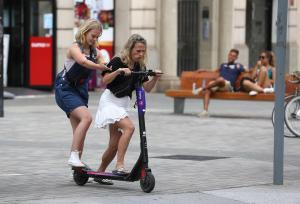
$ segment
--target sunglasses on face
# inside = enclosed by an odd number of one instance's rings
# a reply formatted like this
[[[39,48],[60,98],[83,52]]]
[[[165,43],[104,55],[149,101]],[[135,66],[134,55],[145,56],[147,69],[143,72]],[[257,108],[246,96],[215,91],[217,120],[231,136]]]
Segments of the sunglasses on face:
[[[265,56],[260,56],[259,59],[265,59]]]

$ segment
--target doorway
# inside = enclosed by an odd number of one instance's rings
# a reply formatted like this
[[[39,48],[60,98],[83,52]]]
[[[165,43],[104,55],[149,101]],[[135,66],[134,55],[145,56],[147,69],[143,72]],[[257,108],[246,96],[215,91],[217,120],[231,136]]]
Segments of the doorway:
[[[3,18],[4,34],[9,35],[8,48],[7,79],[7,86],[14,87],[27,87],[48,88],[52,87],[55,72],[54,65],[56,64],[55,59],[55,35],[55,20],[55,0],[4,0]],[[31,47],[31,39],[33,36],[40,37],[48,37],[52,39],[53,46],[51,52],[51,71],[43,70],[42,74],[31,69],[31,64],[30,59],[32,59]],[[40,77],[46,75],[51,78],[51,83],[43,84],[36,86],[31,84],[30,81],[32,74],[36,74]],[[44,65],[40,65],[40,69],[42,69]],[[37,59],[42,56],[36,56]]]
[[[7,72],[7,86],[23,86],[25,83],[25,75],[24,56],[24,15],[24,0],[18,1],[20,0],[4,0],[3,5],[3,20],[4,34],[10,39],[4,43],[8,43],[8,49]]]
[[[200,3],[199,0],[178,0],[178,31],[177,60],[177,75],[180,76],[181,72],[184,71],[194,70],[198,69],[199,49],[199,7]]]
[[[271,50],[272,48],[271,38],[272,24],[272,0],[247,0],[246,15],[246,43],[249,49],[249,67],[253,67],[256,63],[261,52],[267,50]]]

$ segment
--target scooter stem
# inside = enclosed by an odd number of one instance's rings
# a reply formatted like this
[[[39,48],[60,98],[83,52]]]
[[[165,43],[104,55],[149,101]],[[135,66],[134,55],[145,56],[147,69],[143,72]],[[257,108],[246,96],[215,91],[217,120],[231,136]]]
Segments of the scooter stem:
[[[146,107],[145,92],[142,86],[140,86],[136,88],[136,92],[138,111],[139,126],[140,136],[140,143],[142,158],[143,167],[148,168],[148,153],[147,146],[146,133],[145,120],[144,116],[146,111]]]

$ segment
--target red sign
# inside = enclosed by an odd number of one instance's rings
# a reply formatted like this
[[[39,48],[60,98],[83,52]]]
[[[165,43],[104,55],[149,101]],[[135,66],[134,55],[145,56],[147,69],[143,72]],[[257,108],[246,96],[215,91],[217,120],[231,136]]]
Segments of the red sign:
[[[52,52],[53,47],[52,44],[52,37],[31,37],[30,40],[30,56],[29,85],[32,86],[52,86],[53,65],[52,64],[53,59]]]

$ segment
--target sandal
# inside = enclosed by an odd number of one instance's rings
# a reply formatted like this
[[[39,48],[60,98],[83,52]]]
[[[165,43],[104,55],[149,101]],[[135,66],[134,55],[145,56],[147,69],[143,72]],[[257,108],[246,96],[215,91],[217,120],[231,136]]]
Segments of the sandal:
[[[127,175],[130,173],[128,171],[123,168],[125,167],[121,167],[121,168],[113,170],[112,173],[116,175],[123,176]]]
[[[112,181],[108,179],[98,178],[94,178],[94,181],[100,184],[105,185],[113,185],[113,182]]]

